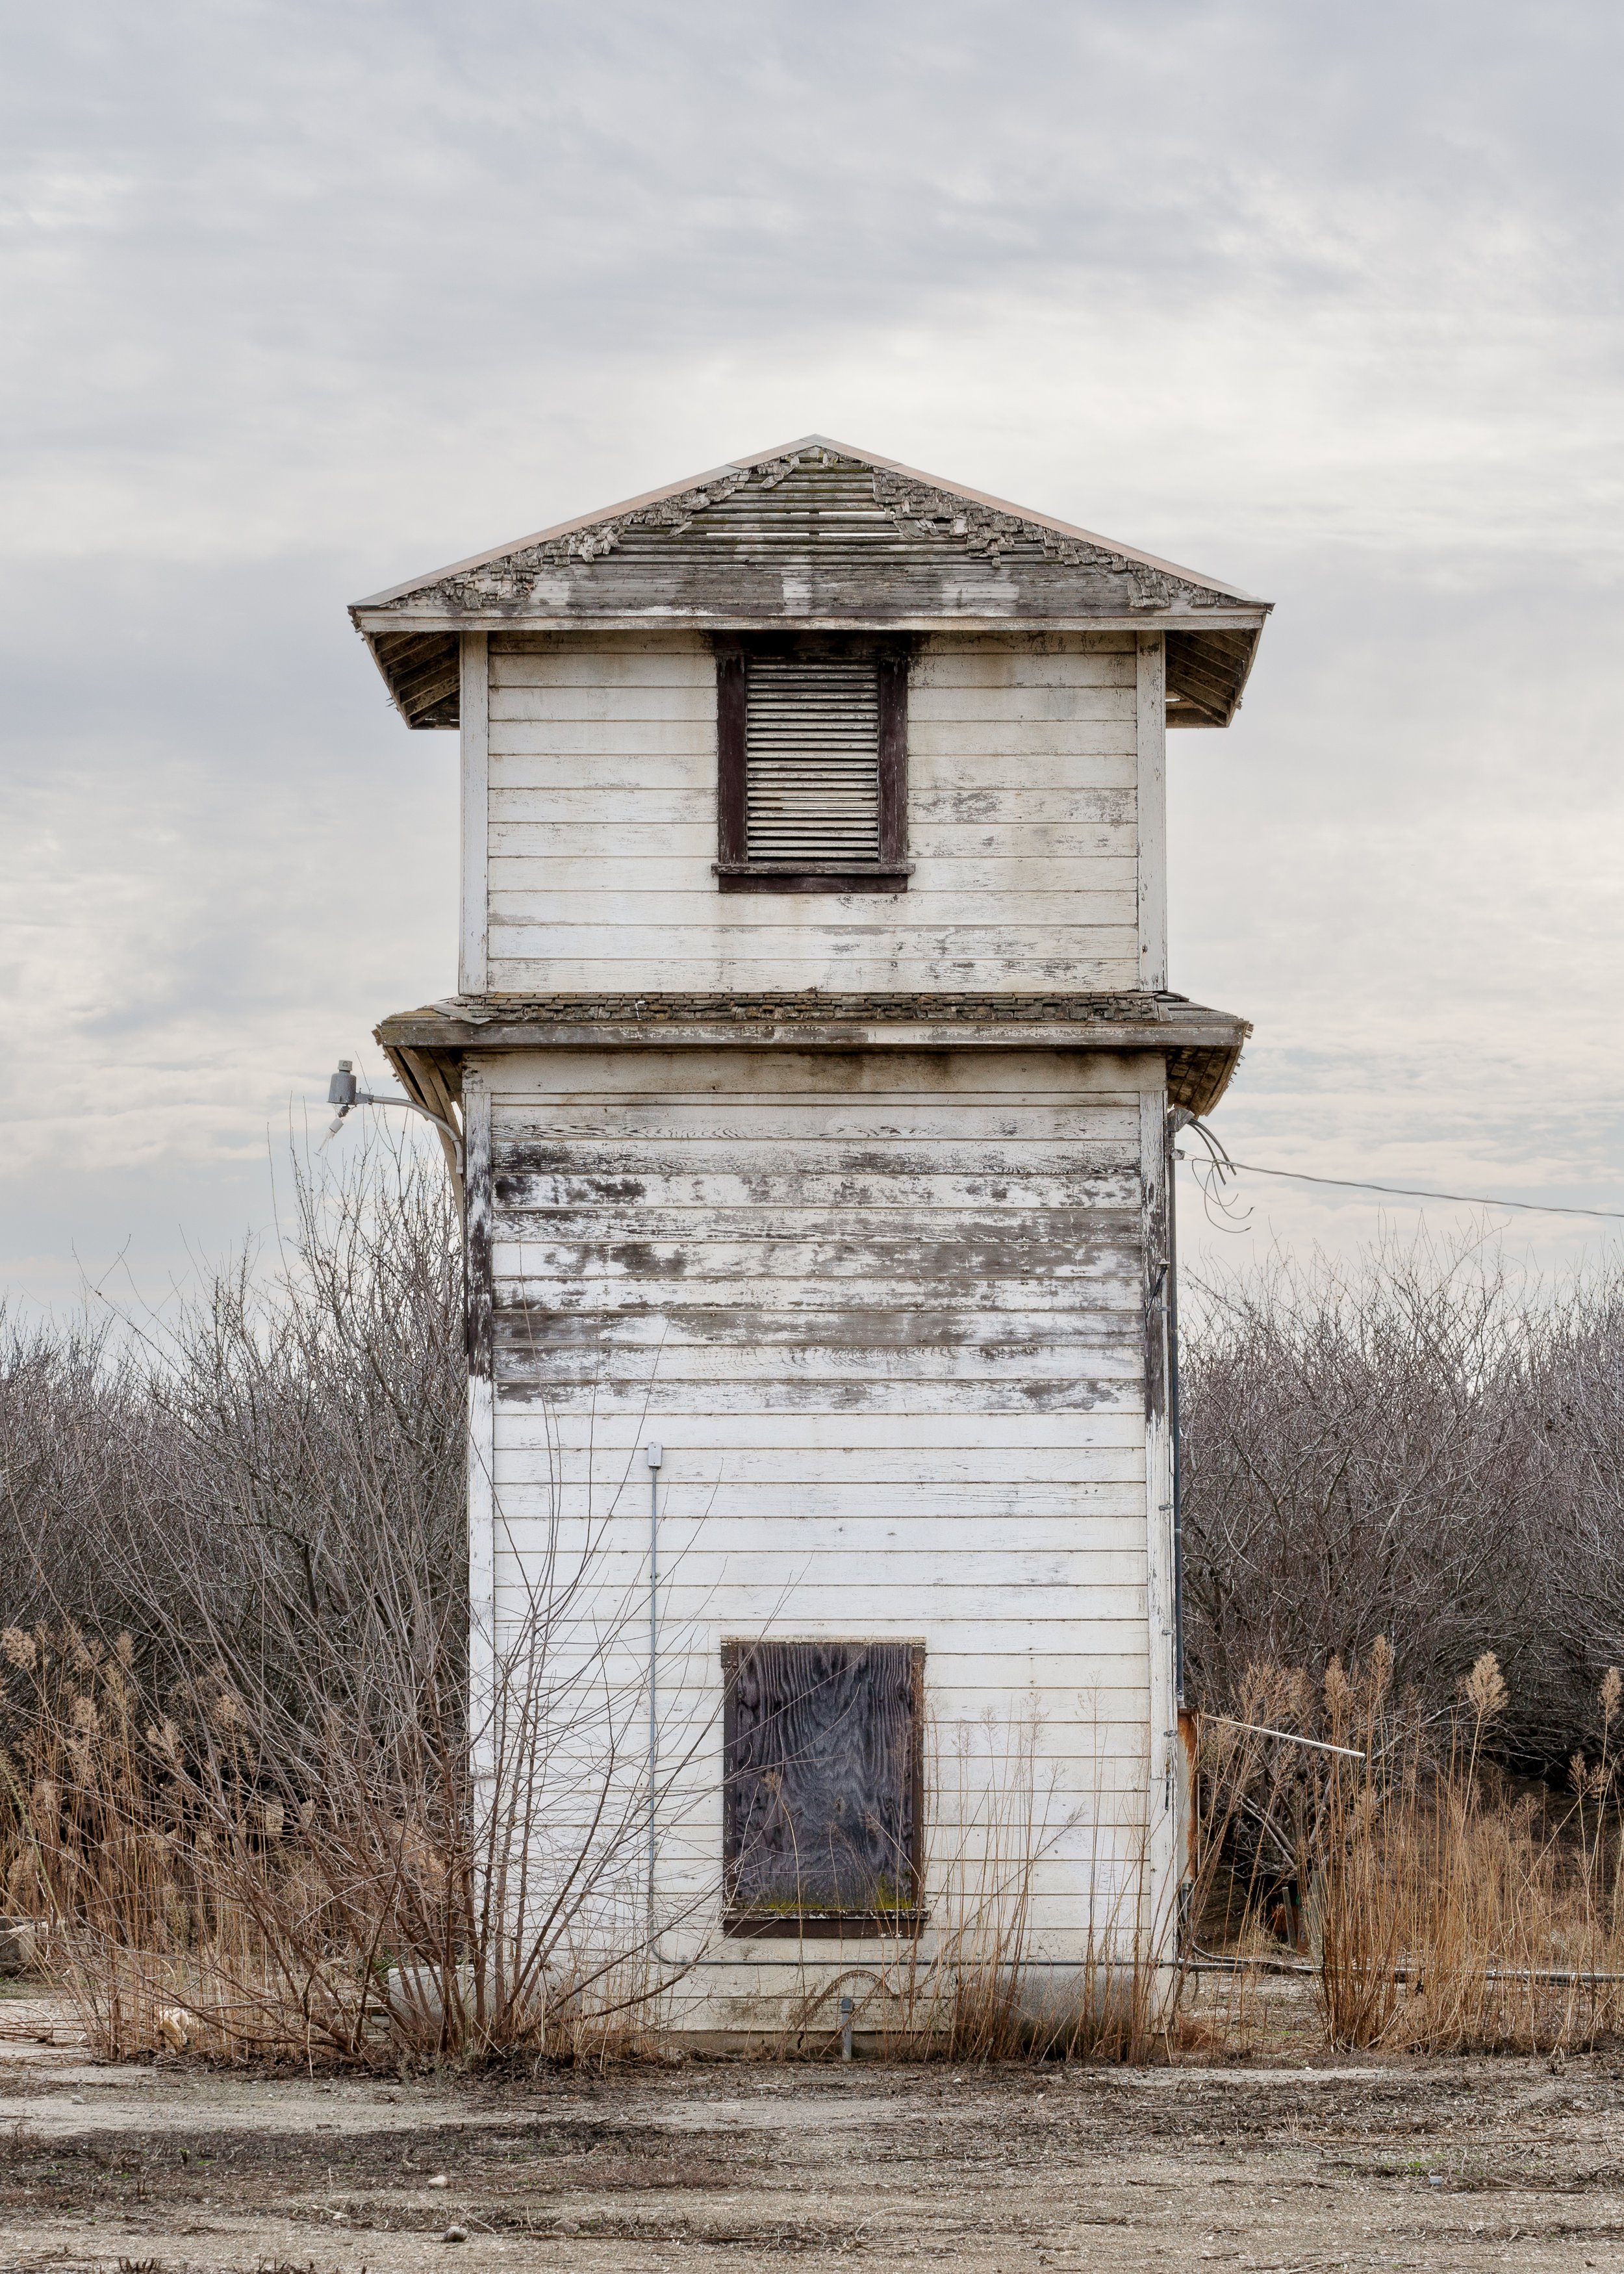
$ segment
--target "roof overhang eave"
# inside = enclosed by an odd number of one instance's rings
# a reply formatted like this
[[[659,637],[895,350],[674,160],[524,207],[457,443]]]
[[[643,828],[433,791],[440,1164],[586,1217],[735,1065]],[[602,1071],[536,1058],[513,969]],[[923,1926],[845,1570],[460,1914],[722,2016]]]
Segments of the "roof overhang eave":
[[[385,1019],[375,1036],[396,1068],[435,1068],[448,1094],[460,1093],[462,1064],[467,1054],[562,1049],[613,1050],[677,1047],[811,1050],[988,1048],[1087,1050],[1159,1055],[1166,1061],[1170,1100],[1200,1115],[1214,1110],[1232,1076],[1252,1028],[1234,1015],[1168,997],[1096,998],[1106,1008],[1090,1015],[1084,998],[963,997],[888,1002],[880,997],[823,1005],[814,997],[726,997],[711,1005],[653,994],[636,998],[454,998]]]
[[[463,631],[588,632],[669,630],[765,631],[839,630],[939,634],[978,629],[1026,633],[1103,630],[1262,630],[1271,604],[1245,606],[1045,614],[959,613],[949,615],[747,615],[736,613],[651,609],[623,613],[534,612],[523,606],[463,611],[375,612],[357,603],[350,611],[354,626],[370,644],[379,636],[403,633],[459,633]]]

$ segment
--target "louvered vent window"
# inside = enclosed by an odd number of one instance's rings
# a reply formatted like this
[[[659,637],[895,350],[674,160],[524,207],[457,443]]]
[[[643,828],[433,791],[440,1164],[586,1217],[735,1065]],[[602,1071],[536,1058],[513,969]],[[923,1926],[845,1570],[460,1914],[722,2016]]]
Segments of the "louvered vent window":
[[[720,857],[715,866],[721,889],[815,892],[901,891],[910,872],[906,853],[906,656],[897,644],[831,637],[718,644]]]
[[[749,862],[857,861],[877,863],[880,857],[878,667],[872,660],[806,660],[757,658],[747,664],[746,854]]]

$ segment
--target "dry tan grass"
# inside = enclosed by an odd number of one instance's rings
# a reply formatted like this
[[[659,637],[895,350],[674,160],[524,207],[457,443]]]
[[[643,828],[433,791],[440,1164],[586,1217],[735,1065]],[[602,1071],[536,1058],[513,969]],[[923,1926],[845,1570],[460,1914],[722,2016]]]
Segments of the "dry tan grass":
[[[1234,1995],[1192,2029],[1177,2018],[1168,1922],[1147,1919],[1141,1856],[1064,1967],[1034,1932],[1033,1894],[1042,1862],[1078,1826],[1058,1820],[1035,1721],[962,1728],[931,1744],[930,1937],[833,1977],[810,1953],[805,1995],[783,2026],[782,2050],[831,2053],[838,2046],[842,1994],[865,2041],[892,2057],[1174,2059],[1246,2041],[1248,1963],[1295,1965],[1312,1984],[1331,2045],[1458,2052],[1576,2047],[1624,2029],[1624,1858],[1617,1744],[1624,1680],[1611,1672],[1600,1689],[1594,1751],[1572,1762],[1565,1795],[1516,1789],[1484,1758],[1507,1698],[1496,1660],[1480,1657],[1442,1727],[1393,1690],[1390,1656],[1378,1646],[1362,1667],[1253,1671],[1228,1717],[1208,1717],[1199,1737],[1192,1918],[1225,1922]],[[524,1656],[528,1683],[492,1721],[487,1805],[471,1791],[456,1730],[381,1768],[336,1721],[317,1777],[281,1778],[253,1712],[218,1668],[162,1718],[140,1697],[129,1652],[77,1634],[9,1630],[0,1638],[11,1743],[4,1756],[5,1909],[48,1922],[56,1961],[97,2044],[112,2056],[177,2045],[222,2056],[393,2064],[404,2056],[539,2054],[583,2060],[657,2048],[671,1978],[655,1965],[641,1917],[614,1909],[642,1826],[634,1807],[590,1852],[547,1855],[545,1763],[560,1727]],[[610,1795],[619,1769],[611,1757],[588,1771]]]
[[[457,1730],[417,1750],[414,1777],[402,1781],[398,1752],[380,1765],[351,1725],[335,1720],[313,1777],[306,1758],[297,1786],[280,1775],[261,1722],[236,1690],[216,1675],[160,1720],[139,1696],[126,1651],[104,1649],[78,1634],[11,1630],[0,1637],[6,1670],[7,1900],[11,1910],[49,1922],[53,1961],[96,2046],[112,2057],[181,2046],[218,2056],[392,2066],[402,2057],[538,2055],[581,2061],[633,2049],[646,2037],[664,1986],[636,1923],[605,1932],[624,1849],[641,1849],[640,1818],[599,1812],[591,1845],[554,1856],[538,1826],[545,1788],[534,1759],[560,1731],[545,1702],[545,1660],[526,1653],[509,1696],[500,1680],[487,1733],[492,1803],[471,1790]]]
[[[1132,1841],[1126,1868],[1102,1829],[1111,1816],[1103,1761],[1088,1806],[1069,1816],[1057,1801],[1041,1746],[1041,1716],[1028,1715],[926,1728],[927,1782],[931,1798],[924,1876],[930,1914],[929,1933],[895,1951],[832,1974],[813,1962],[777,2040],[779,2052],[832,2053],[840,2043],[839,1999],[850,1998],[852,2027],[884,2059],[969,2061],[1087,2058],[1132,2061],[1158,2057],[1168,2046],[1175,1981],[1162,1957],[1171,1949],[1171,1923],[1147,1916],[1148,1874],[1143,1841]],[[1102,1886],[1121,1877],[1121,1892],[1103,1897],[1079,1946],[1061,1962],[1034,1926],[1034,1900],[1041,1866],[1063,1838],[1075,1849],[1080,1818],[1091,1830],[1095,1879]]]
[[[1203,1728],[1198,1910],[1229,1868],[1233,1954],[1255,1959],[1288,1943],[1312,1969],[1331,2044],[1437,2052],[1542,2050],[1590,2042],[1624,2025],[1624,1886],[1615,1737],[1624,1683],[1613,1670],[1600,1687],[1595,1754],[1573,1760],[1568,1795],[1514,1794],[1484,1754],[1507,1697],[1492,1654],[1479,1657],[1443,1727],[1392,1689],[1390,1655],[1379,1645],[1361,1668],[1334,1662],[1319,1685],[1297,1670],[1255,1669],[1226,1722],[1211,1719]],[[1234,1727],[1237,1722],[1282,1729],[1327,1751]]]

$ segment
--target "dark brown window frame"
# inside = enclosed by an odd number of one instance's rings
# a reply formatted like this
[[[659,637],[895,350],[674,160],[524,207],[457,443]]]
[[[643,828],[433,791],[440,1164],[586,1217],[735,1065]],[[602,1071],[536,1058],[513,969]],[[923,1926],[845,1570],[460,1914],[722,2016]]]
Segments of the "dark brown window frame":
[[[914,1707],[907,1772],[910,1789],[908,1875],[911,1882],[911,1902],[894,1910],[810,1909],[796,1912],[755,1910],[737,1905],[733,1898],[739,1861],[735,1812],[730,1787],[724,1791],[723,1873],[724,1903],[722,1931],[726,1938],[787,1939],[913,1938],[929,1923],[929,1913],[922,1907],[925,1794],[923,1740],[925,1644],[917,1640],[901,1645],[909,1652]],[[735,1681],[741,1656],[765,1643],[792,1638],[760,1637],[722,1641],[720,1653],[724,1687],[723,1751],[725,1778],[731,1777],[738,1743]],[[856,1637],[808,1638],[857,1648],[897,1638]]]
[[[714,635],[717,671],[718,774],[718,857],[713,867],[720,892],[905,892],[914,866],[906,858],[907,688],[912,642],[905,637],[830,634]],[[746,800],[747,664],[750,656],[788,658],[810,654],[877,661],[879,715],[879,859],[876,862],[753,862],[748,856]]]

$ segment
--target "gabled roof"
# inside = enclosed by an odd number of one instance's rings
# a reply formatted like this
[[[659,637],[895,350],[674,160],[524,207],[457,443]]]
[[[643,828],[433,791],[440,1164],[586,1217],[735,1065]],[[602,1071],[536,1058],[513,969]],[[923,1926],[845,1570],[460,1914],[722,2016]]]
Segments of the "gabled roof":
[[[912,629],[1166,628],[1170,724],[1227,725],[1237,705],[1270,604],[1211,577],[1079,527],[814,434],[507,543],[373,595],[350,609],[408,724],[425,727],[457,723],[457,633],[477,629]]]

